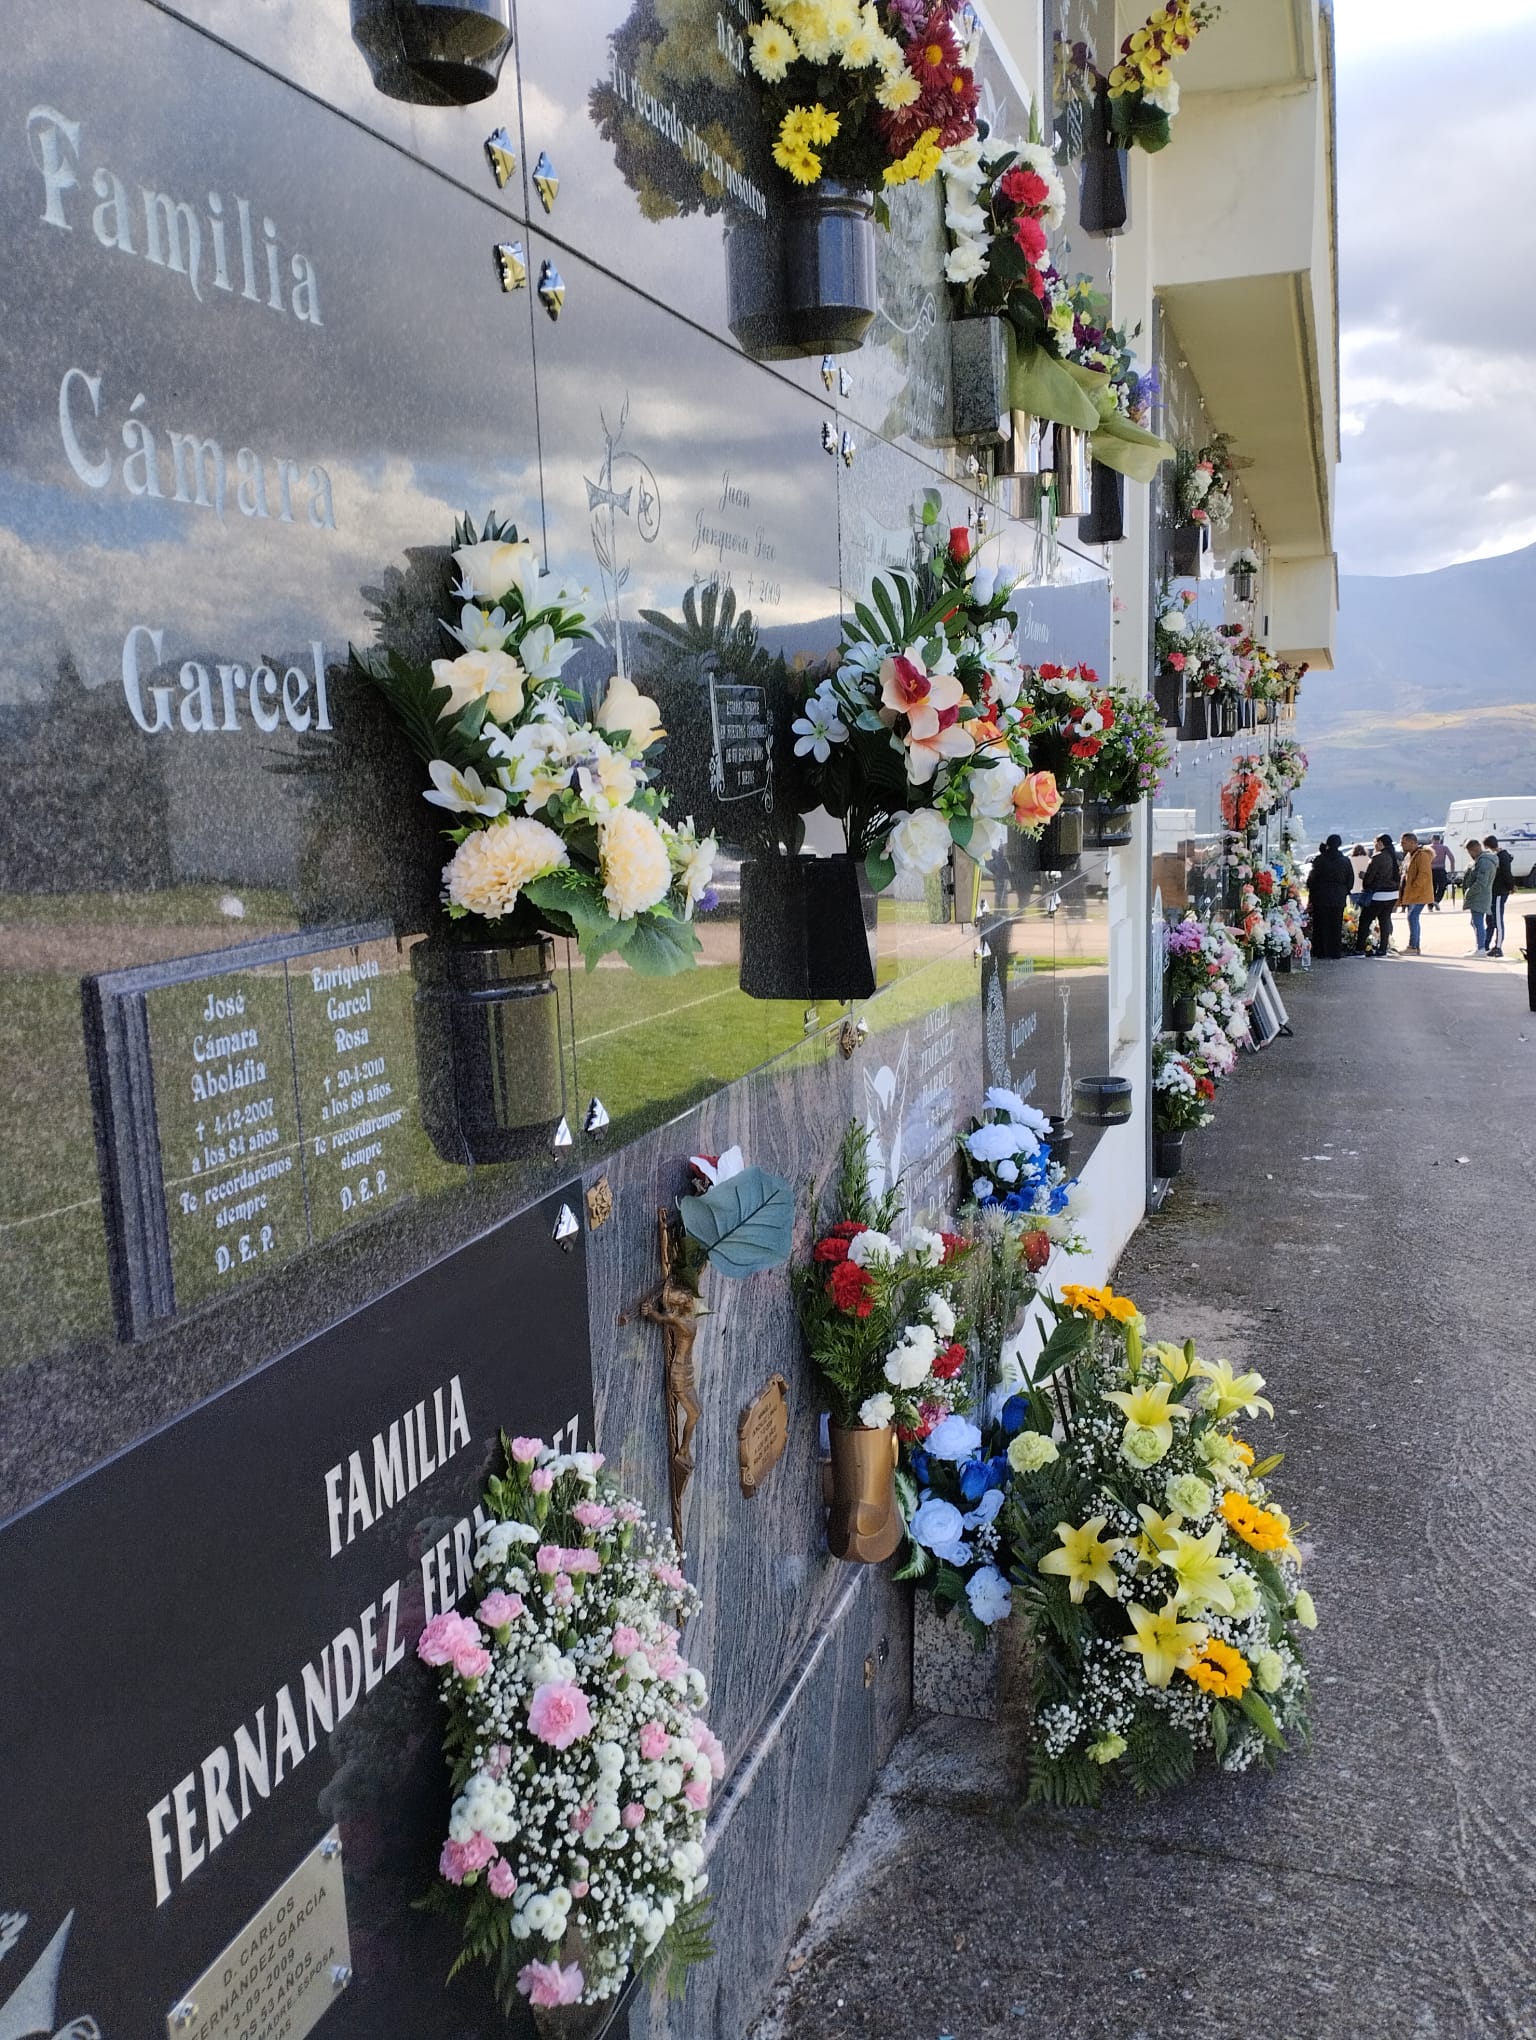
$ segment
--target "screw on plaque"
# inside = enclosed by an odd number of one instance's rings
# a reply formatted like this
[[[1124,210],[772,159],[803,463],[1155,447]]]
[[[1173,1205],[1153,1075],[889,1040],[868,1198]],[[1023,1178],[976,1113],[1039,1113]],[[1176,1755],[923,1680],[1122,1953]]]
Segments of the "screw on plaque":
[[[840,445],[841,456],[845,466],[852,467],[856,451],[856,444],[850,431],[845,430],[842,435]]]
[[[564,305],[566,286],[553,262],[546,257],[542,265],[538,294],[552,320],[557,320]]]
[[[196,2017],[198,2008],[194,2002],[188,1999],[184,1999],[173,2006],[168,2016],[172,2025],[181,2029],[190,2026]],[[39,2027],[37,2031],[44,2030]]]
[[[493,131],[486,139],[484,147],[497,187],[503,190],[517,170],[517,160],[514,145],[506,127],[502,126]]]
[[[835,370],[833,358],[829,353],[822,357],[820,371],[821,377],[825,387],[829,392],[833,389],[835,380]]]
[[[527,268],[523,245],[519,240],[497,244],[494,249],[502,291],[507,294],[527,287]]]
[[[600,1099],[594,1095],[589,1105],[584,1122],[584,1131],[589,1135],[595,1135],[610,1125],[610,1117]]]
[[[321,1843],[319,1852],[324,1859],[333,1860],[342,1853],[342,1845],[339,1837],[333,1834],[326,1837]]]
[[[568,1249],[568,1243],[579,1231],[579,1223],[570,1205],[562,1202],[554,1226],[552,1236],[555,1242]]]
[[[574,1146],[573,1136],[567,1120],[563,1115],[557,1124],[552,1141],[552,1150],[557,1151]]]
[[[837,436],[835,428],[829,420],[824,420],[821,429],[821,443],[824,451],[830,455],[836,456],[837,448]]]
[[[547,215],[551,212],[559,189],[559,179],[547,152],[541,151],[533,170],[532,180]]]
[[[353,1972],[350,1966],[338,1963],[331,1966],[330,1975],[333,1989],[338,1991],[346,1987],[352,1979]]]
[[[851,395],[853,390],[853,379],[847,368],[839,367],[838,372],[838,386],[840,395],[845,398]]]

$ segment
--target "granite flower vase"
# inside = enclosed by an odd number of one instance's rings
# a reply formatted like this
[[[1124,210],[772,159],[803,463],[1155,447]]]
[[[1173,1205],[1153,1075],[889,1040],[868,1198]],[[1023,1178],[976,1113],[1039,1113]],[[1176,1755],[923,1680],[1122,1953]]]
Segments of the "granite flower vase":
[[[851,1001],[871,997],[875,988],[873,941],[878,906],[861,861],[844,854],[826,858],[766,856],[745,861],[741,875],[741,989],[747,996],[762,999]]]
[[[872,194],[867,190],[825,178],[792,198],[786,210],[784,237],[784,291],[790,333],[802,352],[838,354],[859,349],[877,311],[876,250]]]
[[[1162,1180],[1169,1180],[1181,1173],[1185,1132],[1155,1129],[1153,1135],[1153,1175]]]
[[[501,67],[512,43],[511,0],[351,0],[352,35],[367,61],[376,88],[385,96],[411,103],[438,106],[469,105],[484,99],[497,89]]]
[[[1107,92],[1100,89],[1086,121],[1079,187],[1079,220],[1083,231],[1093,237],[1112,237],[1126,232],[1129,222],[1129,150],[1115,144],[1111,126]]]
[[[564,1115],[564,1084],[554,942],[546,935],[511,942],[461,941],[446,935],[430,937],[413,949],[417,1059],[421,1117],[437,1155],[450,1164],[503,1163],[547,1151]]]
[[[1085,797],[1082,788],[1061,788],[1061,808],[1040,832],[1038,853],[1041,869],[1065,873],[1075,869],[1083,852],[1085,831]]]
[[[1088,803],[1085,812],[1085,844],[1092,848],[1114,848],[1128,846],[1133,840],[1134,809],[1127,804],[1094,799]]]
[[[1091,463],[1089,504],[1079,523],[1078,537],[1081,543],[1112,544],[1125,539],[1125,476],[1094,458]]]
[[[849,1563],[878,1564],[896,1553],[905,1533],[893,1483],[898,1449],[894,1426],[844,1428],[834,1423],[829,1424],[830,1441],[828,1547],[834,1557]]]

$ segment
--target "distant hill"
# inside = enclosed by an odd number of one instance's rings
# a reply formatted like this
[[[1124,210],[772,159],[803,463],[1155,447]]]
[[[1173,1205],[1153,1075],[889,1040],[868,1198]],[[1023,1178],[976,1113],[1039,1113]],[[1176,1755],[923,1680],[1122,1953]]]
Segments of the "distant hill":
[[[1536,546],[1512,553],[1403,577],[1344,576],[1341,581],[1336,670],[1307,677],[1298,705],[1297,732],[1312,769],[1298,802],[1311,837],[1336,828],[1352,837],[1443,818],[1452,799],[1536,793]]]

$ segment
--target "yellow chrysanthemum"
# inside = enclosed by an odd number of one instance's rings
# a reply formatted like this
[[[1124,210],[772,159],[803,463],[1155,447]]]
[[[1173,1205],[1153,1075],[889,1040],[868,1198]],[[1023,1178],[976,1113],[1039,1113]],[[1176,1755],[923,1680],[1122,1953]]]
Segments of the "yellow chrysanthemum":
[[[1252,1548],[1261,1552],[1283,1552],[1291,1547],[1289,1520],[1280,1512],[1263,1509],[1235,1491],[1227,1491],[1219,1505],[1219,1511],[1233,1532]]]
[[[815,106],[807,110],[805,139],[813,147],[824,146],[835,139],[840,129],[840,117],[818,102]]]
[[[1220,1638],[1209,1638],[1192,1663],[1183,1667],[1187,1676],[1203,1690],[1216,1698],[1238,1698],[1250,1683],[1252,1675],[1249,1665],[1239,1652]]]
[[[774,161],[798,183],[808,185],[815,183],[821,175],[821,162],[818,156],[801,142],[787,142],[782,139],[774,145],[773,153]]]
[[[750,31],[752,64],[759,76],[770,84],[783,80],[790,64],[800,56],[800,49],[789,29],[784,24],[769,17],[756,22]]]

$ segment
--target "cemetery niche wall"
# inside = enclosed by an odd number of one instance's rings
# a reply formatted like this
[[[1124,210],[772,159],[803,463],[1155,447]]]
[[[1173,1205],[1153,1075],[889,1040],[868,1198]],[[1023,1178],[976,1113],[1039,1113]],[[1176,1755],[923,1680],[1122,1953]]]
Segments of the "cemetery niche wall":
[[[949,318],[935,193],[903,193],[877,253],[878,309],[863,349],[825,360],[768,345],[739,311],[782,209],[729,7],[654,13],[613,0],[520,8],[496,89],[472,107],[412,104],[378,90],[342,0],[240,9],[223,0],[19,0],[0,89],[1,358],[10,401],[1,447],[0,1042],[9,1081],[0,1137],[0,1573],[23,1616],[0,1660],[5,1755],[0,2002],[149,2033],[301,1867],[340,1863],[349,1956],[309,2009],[326,2033],[475,2040],[507,2028],[473,1984],[442,1991],[449,1951],[409,1903],[429,1882],[444,1814],[434,1708],[412,1627],[462,1583],[463,1532],[499,1428],[592,1438],[659,1515],[668,1489],[655,1227],[694,1154],[731,1145],[803,1185],[856,1114],[921,1214],[953,1205],[953,1135],[1001,1068],[1043,1102],[1070,1096],[1072,1070],[1107,1066],[1102,868],[1053,877],[1026,857],[880,898],[863,1038],[844,1037],[845,1007],[744,994],[740,869],[787,839],[794,674],[835,647],[849,600],[951,526],[970,526],[1024,579],[1019,611],[1039,655],[1108,666],[1108,582],[1096,561],[1012,516],[949,438]],[[663,706],[662,783],[722,848],[696,970],[666,979],[556,954],[563,1120],[547,1148],[495,1166],[445,1160],[425,1123],[416,950],[439,929],[443,842],[406,742],[349,666],[349,645],[438,655],[454,518],[514,518],[555,572],[591,589],[597,634],[566,671],[591,704],[623,672]],[[881,1571],[837,1567],[824,1550],[817,1411],[785,1283],[718,1284],[696,1348],[701,1412],[683,1529],[704,1609],[690,1640],[731,1765],[710,1838],[718,1955],[671,2010],[642,1997],[622,2015],[632,2040],[743,2031],[910,1704],[908,1605]],[[773,1377],[784,1378],[786,1451],[744,1494],[737,1430]],[[19,1645],[76,1607],[87,1580],[101,1614],[72,1635],[69,1677]],[[740,153],[718,204],[699,177],[704,138]],[[984,63],[998,118],[1021,103],[1007,64]],[[394,1428],[417,1477],[378,1491]],[[89,1889],[58,1837],[91,1837]]]

